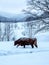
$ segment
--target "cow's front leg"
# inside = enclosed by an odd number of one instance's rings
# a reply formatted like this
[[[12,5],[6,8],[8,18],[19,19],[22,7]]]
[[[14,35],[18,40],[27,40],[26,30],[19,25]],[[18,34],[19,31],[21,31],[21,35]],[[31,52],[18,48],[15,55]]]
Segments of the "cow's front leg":
[[[17,44],[17,48],[19,45],[20,44]]]
[[[25,44],[24,47],[25,49]]]

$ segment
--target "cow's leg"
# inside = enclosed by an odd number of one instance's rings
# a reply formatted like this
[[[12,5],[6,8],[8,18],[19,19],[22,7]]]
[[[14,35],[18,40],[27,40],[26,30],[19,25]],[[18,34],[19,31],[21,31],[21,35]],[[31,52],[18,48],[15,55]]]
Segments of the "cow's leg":
[[[37,44],[35,44],[35,47],[38,48]]]
[[[34,48],[33,44],[32,43],[31,47]]]
[[[17,48],[19,45],[20,44],[17,44]]]
[[[25,49],[25,44],[24,47]]]
[[[38,48],[37,42],[37,38],[34,42],[35,47]]]

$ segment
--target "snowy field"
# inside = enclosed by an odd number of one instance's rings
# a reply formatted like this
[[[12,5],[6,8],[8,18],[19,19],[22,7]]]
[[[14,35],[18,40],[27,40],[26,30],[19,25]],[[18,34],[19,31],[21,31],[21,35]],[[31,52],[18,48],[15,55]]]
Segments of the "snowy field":
[[[31,46],[26,46],[26,48],[24,48],[20,46],[18,48],[14,46],[14,41],[8,41],[10,42],[4,41],[5,42],[0,42],[0,65],[49,65],[49,32],[45,32],[47,33],[38,33],[36,36],[36,37],[38,41],[38,48],[36,48],[32,49]]]

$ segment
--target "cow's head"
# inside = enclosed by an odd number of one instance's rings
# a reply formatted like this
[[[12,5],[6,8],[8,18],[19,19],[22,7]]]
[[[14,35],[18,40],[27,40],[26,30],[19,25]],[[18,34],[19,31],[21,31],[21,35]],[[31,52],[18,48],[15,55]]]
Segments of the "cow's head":
[[[18,44],[18,42],[16,41],[14,41],[14,46]]]

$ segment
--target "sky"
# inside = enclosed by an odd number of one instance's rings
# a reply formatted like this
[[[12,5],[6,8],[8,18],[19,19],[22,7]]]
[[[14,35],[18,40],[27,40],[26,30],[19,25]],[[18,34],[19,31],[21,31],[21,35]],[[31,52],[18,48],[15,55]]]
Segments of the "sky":
[[[18,14],[22,12],[22,10],[26,8],[26,0],[0,0],[0,12],[13,13],[17,13]]]

